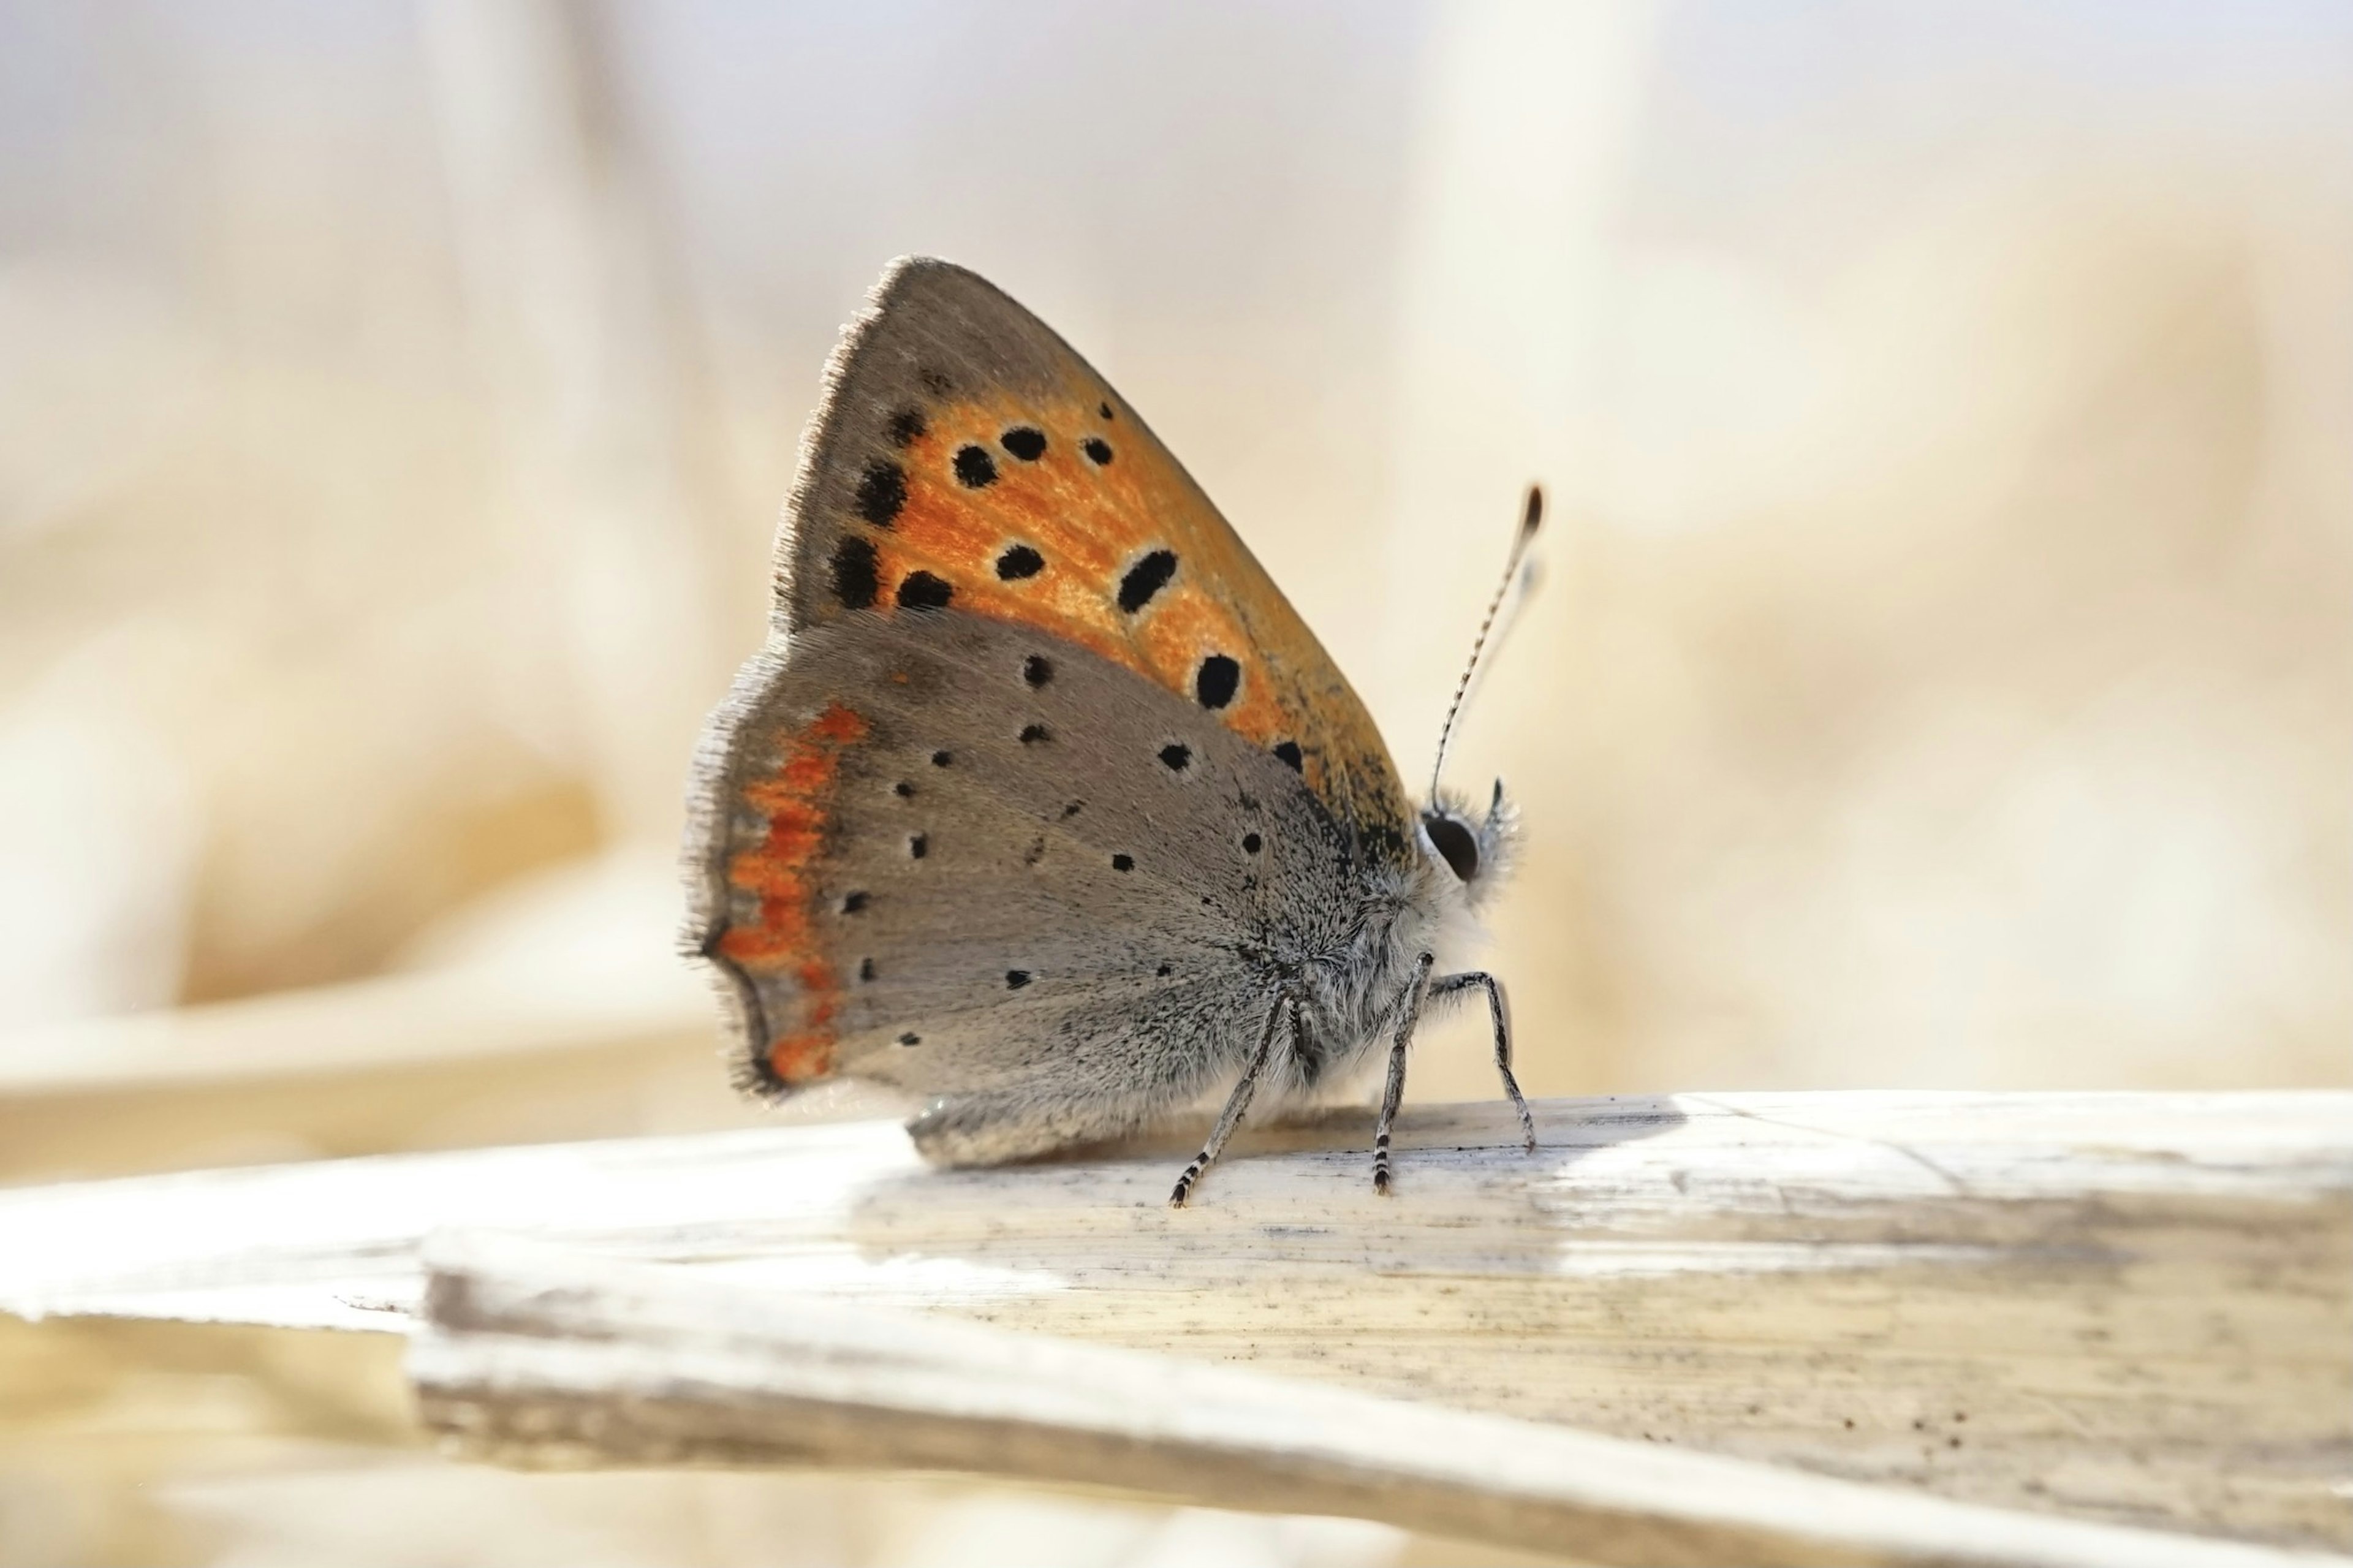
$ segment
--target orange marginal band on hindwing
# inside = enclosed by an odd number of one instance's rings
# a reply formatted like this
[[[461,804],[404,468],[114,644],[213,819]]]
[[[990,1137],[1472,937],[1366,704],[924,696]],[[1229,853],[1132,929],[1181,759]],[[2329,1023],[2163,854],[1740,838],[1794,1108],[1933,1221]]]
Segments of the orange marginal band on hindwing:
[[[768,1064],[781,1081],[793,1084],[824,1077],[834,1066],[834,1036],[831,1026],[838,1005],[839,980],[821,949],[812,923],[818,889],[813,866],[823,847],[825,828],[843,750],[867,736],[866,722],[847,708],[833,702],[802,728],[780,735],[776,767],[744,785],[744,802],[767,820],[765,836],[730,858],[728,881],[758,899],[757,923],[732,925],[718,941],[719,953],[749,968],[788,968],[799,982],[801,1017],[792,1021],[769,1020]]]
[[[921,258],[896,263],[876,289],[872,310],[849,331],[828,370],[829,395],[809,436],[782,539],[776,633],[860,613],[896,615],[948,607],[1039,629],[1127,667],[1217,715],[1224,726],[1290,763],[1335,818],[1370,831],[1403,831],[1409,819],[1386,747],[1359,699],[1248,549],[1174,457],[1087,363],[1043,323],[981,278],[946,263]]]

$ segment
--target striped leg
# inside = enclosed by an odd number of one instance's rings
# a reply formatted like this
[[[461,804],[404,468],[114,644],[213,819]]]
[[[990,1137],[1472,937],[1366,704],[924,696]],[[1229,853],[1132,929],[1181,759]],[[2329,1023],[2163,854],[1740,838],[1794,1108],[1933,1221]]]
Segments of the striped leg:
[[[1296,1009],[1288,993],[1280,993],[1270,1008],[1257,1049],[1238,1082],[1203,1148],[1180,1175],[1169,1198],[1170,1207],[1184,1207],[1189,1193],[1207,1168],[1216,1160],[1247,1110],[1259,1081],[1272,1060],[1278,1025],[1288,1009]]]
[[[1523,1127],[1525,1149],[1533,1154],[1537,1143],[1532,1114],[1512,1071],[1512,1045],[1507,1002],[1500,982],[1493,975],[1483,972],[1466,972],[1438,978],[1431,983],[1429,993],[1432,1000],[1452,996],[1476,986],[1485,990],[1493,1029],[1494,1061],[1505,1090],[1515,1108]]]
[[[1388,1194],[1391,1181],[1390,1156],[1391,1125],[1401,1102],[1405,1080],[1407,1053],[1424,1000],[1435,956],[1426,952],[1419,957],[1398,1007],[1396,1025],[1387,1079],[1375,1139],[1374,1184],[1377,1194]]]

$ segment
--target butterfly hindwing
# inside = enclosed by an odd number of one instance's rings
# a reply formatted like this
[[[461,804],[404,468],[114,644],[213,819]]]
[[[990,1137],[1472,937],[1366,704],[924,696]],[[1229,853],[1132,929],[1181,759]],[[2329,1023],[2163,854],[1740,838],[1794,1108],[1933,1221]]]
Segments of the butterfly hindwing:
[[[931,1094],[1014,1093],[1124,1125],[1187,1097],[1248,1048],[1256,1021],[1244,1003],[1263,982],[1236,936],[1274,921],[1294,929],[1342,910],[1331,880],[1352,853],[1344,834],[1285,765],[1124,667],[1029,630],[946,611],[887,622],[849,618],[809,630],[740,715],[729,792],[739,798],[705,893],[716,917],[707,952],[731,977],[755,1079],[775,1089],[845,1071]]]

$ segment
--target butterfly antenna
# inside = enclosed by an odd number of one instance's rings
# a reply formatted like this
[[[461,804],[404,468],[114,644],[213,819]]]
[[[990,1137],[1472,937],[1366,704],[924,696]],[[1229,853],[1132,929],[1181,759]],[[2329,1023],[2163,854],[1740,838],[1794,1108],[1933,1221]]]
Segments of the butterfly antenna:
[[[1518,530],[1499,584],[1483,617],[1471,654],[1452,698],[1440,735],[1429,798],[1435,799],[1453,730],[1465,703],[1498,616],[1518,575],[1528,549],[1537,532],[1543,514],[1544,498],[1540,485],[1531,485],[1527,490],[1523,521]]]

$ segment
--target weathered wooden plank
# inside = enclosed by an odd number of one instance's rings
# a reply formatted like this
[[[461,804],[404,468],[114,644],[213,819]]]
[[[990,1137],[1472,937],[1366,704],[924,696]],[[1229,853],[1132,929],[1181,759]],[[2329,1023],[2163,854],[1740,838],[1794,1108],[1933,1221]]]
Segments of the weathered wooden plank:
[[[804,1464],[930,1469],[1103,1485],[1237,1508],[1357,1516],[1600,1563],[1657,1565],[1866,1563],[2099,1568],[2282,1568],[2314,1556],[1975,1506],[1755,1464],[1128,1351],[960,1324],[881,1309],[813,1302],[672,1267],[616,1262],[480,1232],[455,1232],[428,1242],[427,1325],[407,1357],[426,1421],[470,1456],[523,1465]]]
[[[419,1292],[418,1239],[450,1222],[513,1229],[803,1296],[912,1308],[1296,1375],[1356,1389],[1770,1461],[1970,1500],[2293,1544],[2353,1546],[2353,1095],[1736,1095],[1545,1103],[1538,1155],[1522,1156],[1499,1107],[1436,1108],[1407,1118],[1397,1196],[1367,1191],[1362,1112],[1247,1139],[1188,1211],[1162,1204],[1185,1134],[1097,1158],[997,1172],[929,1172],[893,1126],[864,1124],[348,1162],[0,1194],[0,1303],[12,1309],[398,1329]]]

